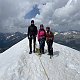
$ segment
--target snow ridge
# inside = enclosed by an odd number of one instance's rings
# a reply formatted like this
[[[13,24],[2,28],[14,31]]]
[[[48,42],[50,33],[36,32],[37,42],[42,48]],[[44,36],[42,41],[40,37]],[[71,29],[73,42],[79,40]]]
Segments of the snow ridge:
[[[26,37],[25,39],[15,45],[6,51],[4,53],[0,54],[0,80],[80,80],[80,52],[76,50],[70,48],[56,43],[53,44],[54,54],[53,58],[51,60],[50,58],[47,54],[47,53],[42,55],[41,57],[37,56],[35,53],[29,54],[28,40]],[[45,50],[47,50],[47,47],[45,47]],[[39,46],[37,42],[37,47]]]

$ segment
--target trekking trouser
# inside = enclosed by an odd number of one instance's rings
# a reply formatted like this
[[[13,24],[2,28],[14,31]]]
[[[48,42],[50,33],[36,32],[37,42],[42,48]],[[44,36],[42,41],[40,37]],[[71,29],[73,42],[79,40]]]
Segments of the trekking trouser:
[[[36,42],[36,37],[33,37],[33,46],[34,44],[33,48],[34,47],[33,51],[35,52],[35,48]]]
[[[40,39],[39,43],[40,47],[40,53],[43,53],[44,55],[44,49],[45,43],[45,39],[43,38],[44,39]]]
[[[32,38],[33,40],[33,46],[34,44],[33,48],[34,47],[33,51],[35,52],[35,48],[36,42],[36,37],[31,37],[30,36],[29,41],[30,52],[32,52]]]
[[[48,53],[51,55],[53,55],[53,47],[52,49],[53,41],[51,40],[49,41],[47,41],[48,49]]]

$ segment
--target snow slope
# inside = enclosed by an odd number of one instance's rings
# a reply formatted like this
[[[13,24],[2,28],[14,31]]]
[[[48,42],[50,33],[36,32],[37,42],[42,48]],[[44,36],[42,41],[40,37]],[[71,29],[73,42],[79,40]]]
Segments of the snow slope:
[[[0,80],[80,80],[80,52],[76,50],[70,48],[56,43],[55,42],[53,46],[54,50],[54,55],[52,59],[50,59],[50,58],[47,54],[47,53],[42,55],[41,57],[38,57],[35,53],[31,54],[29,54],[28,40],[26,37],[25,39],[15,45],[6,51],[1,54],[0,55]],[[44,48],[47,50],[47,47]],[[38,47],[38,42],[37,45]]]

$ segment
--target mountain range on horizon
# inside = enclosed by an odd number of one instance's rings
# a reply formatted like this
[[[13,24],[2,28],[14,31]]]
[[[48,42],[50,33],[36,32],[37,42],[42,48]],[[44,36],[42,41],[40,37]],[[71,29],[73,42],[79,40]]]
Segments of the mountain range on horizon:
[[[80,51],[80,32],[76,31],[69,31],[65,32],[56,32],[54,33],[55,37],[54,38],[54,42],[67,46]],[[0,53],[1,53],[8,49],[15,44],[27,37],[27,33],[16,32],[14,33],[0,33]]]

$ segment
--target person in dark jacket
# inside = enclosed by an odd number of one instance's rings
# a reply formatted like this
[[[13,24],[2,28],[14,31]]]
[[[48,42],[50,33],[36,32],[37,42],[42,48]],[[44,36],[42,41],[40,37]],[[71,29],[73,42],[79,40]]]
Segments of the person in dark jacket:
[[[36,40],[37,32],[37,28],[34,24],[34,20],[31,20],[31,24],[28,28],[28,34],[29,44],[30,50],[29,54],[33,53],[32,52],[32,39],[33,41],[34,47],[33,51],[35,54],[35,50]]]
[[[38,32],[38,38],[40,49],[40,53],[43,54],[44,54],[44,49],[46,36],[46,30],[45,32],[44,27],[42,23],[40,26],[40,28]]]
[[[48,47],[48,54],[52,56],[53,56],[53,48],[52,47],[54,38],[54,34],[50,31],[50,27],[46,27],[46,40]]]

